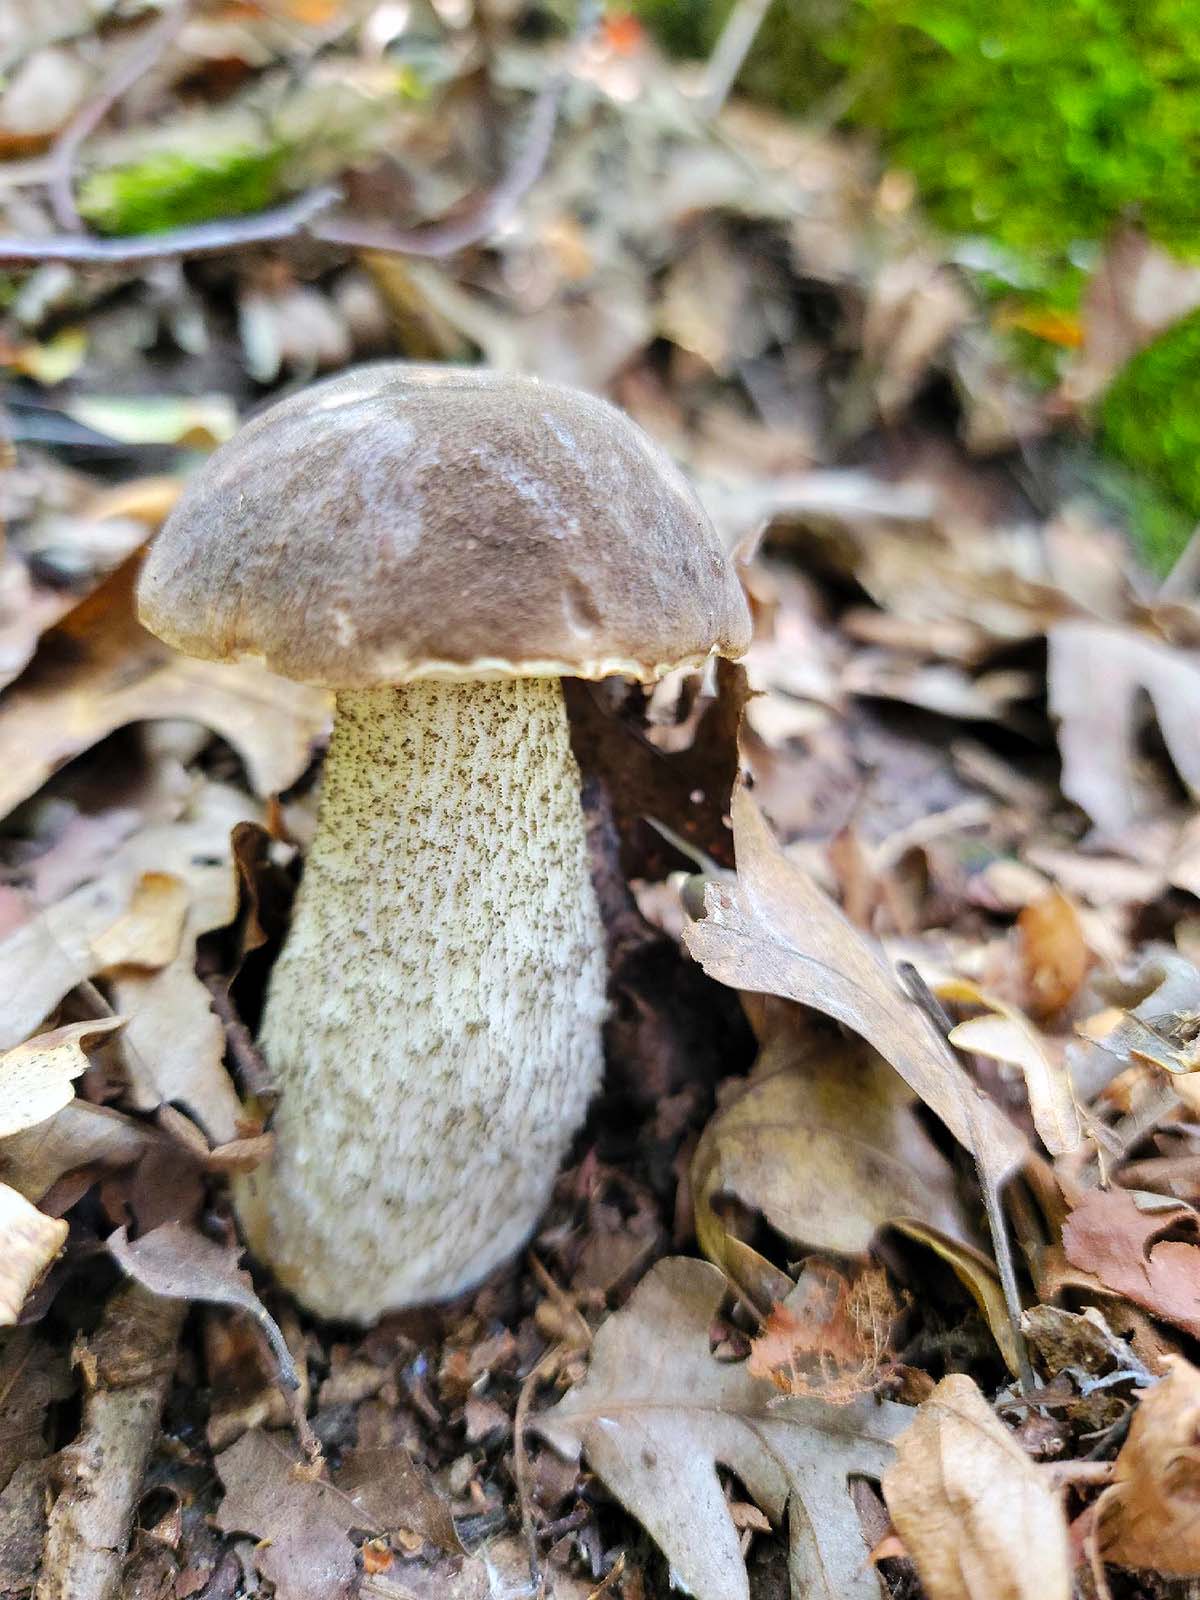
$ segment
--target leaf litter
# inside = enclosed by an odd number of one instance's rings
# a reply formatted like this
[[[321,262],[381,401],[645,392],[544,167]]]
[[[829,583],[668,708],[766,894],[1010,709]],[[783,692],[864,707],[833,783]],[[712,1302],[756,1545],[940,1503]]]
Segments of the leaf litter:
[[[568,62],[565,93],[538,101],[563,50],[498,14],[481,34],[439,6],[419,23],[357,0],[190,6],[177,14],[58,0],[1,24],[0,233],[26,242],[0,321],[8,465],[0,481],[0,1244],[0,1590],[18,1596],[348,1595],[401,1600],[662,1599],[680,1582],[700,1597],[1064,1595],[1107,1561],[1123,1596],[1158,1600],[1163,1577],[1196,1577],[1194,1450],[1200,1000],[1195,729],[1200,612],[1185,569],[1156,593],[1100,496],[1078,491],[1077,438],[1058,435],[1152,337],[1196,306],[1196,275],[1127,227],[1094,268],[1078,350],[1048,401],[1013,368],[971,275],[864,143],[732,99],[710,122],[637,21],[612,16]],[[607,1081],[529,1253],[463,1300],[356,1331],[307,1319],[237,1247],[225,1180],[269,1157],[272,1084],[253,1037],[312,825],[329,701],[258,668],[184,661],[144,633],[131,608],[139,555],[194,464],[273,388],[379,355],[491,363],[603,389],[681,460],[741,566],[758,627],[748,663],[657,687],[567,685],[612,969]],[[549,143],[524,145],[522,112],[557,111]],[[271,161],[243,191],[245,120]],[[115,237],[55,231],[79,207]],[[169,234],[167,259],[147,260],[140,228]]]

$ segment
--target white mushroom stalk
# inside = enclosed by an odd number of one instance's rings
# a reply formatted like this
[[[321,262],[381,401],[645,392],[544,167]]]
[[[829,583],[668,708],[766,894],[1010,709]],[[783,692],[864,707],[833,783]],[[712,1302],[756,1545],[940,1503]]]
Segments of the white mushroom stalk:
[[[605,977],[603,934],[590,876],[576,768],[559,680],[530,678],[483,682],[426,682],[342,693],[324,773],[318,833],[309,855],[287,944],[272,973],[260,1045],[280,1086],[275,1163],[239,1181],[235,1198],[249,1244],[310,1307],[327,1316],[369,1321],[385,1308],[450,1297],[480,1280],[528,1238],[600,1076]]]

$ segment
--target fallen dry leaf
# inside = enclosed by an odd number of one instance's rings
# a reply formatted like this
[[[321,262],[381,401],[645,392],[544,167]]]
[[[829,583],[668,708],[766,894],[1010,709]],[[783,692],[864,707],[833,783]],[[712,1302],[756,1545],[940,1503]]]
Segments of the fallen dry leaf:
[[[1193,792],[1200,792],[1200,751],[1193,736],[1200,717],[1200,666],[1194,656],[1133,629],[1074,619],[1056,623],[1049,631],[1048,691],[1050,711],[1059,721],[1058,737],[1063,763],[1061,791],[1082,808],[1100,829],[1115,833],[1131,824],[1140,807],[1133,779],[1138,701],[1143,689],[1150,698],[1166,748],[1180,776]]]
[[[387,1536],[402,1530],[419,1536],[449,1554],[465,1555],[447,1499],[437,1490],[428,1471],[400,1445],[377,1448],[361,1448],[346,1452],[337,1473],[337,1484],[367,1519],[366,1526]]]
[[[179,953],[159,972],[124,966],[114,976],[112,991],[117,1010],[128,1019],[122,1040],[134,1106],[147,1111],[164,1102],[178,1102],[192,1113],[216,1143],[235,1140],[243,1110],[223,1064],[226,1034],[211,1008],[211,995],[194,973],[195,945],[201,934],[231,922],[238,908],[238,888],[229,845],[232,827],[255,816],[255,805],[235,790],[204,783],[189,798],[182,818],[142,828],[115,851],[102,873],[22,925],[0,942],[0,1046],[13,1046],[31,1033],[72,988],[101,969],[95,945],[127,915],[135,890],[147,872],[168,873],[187,886],[189,904]]]
[[[896,1222],[897,1231],[933,1250],[951,1269],[975,1301],[1010,1371],[1016,1376],[1021,1372],[1021,1356],[995,1262],[981,1250],[928,1228],[912,1219],[901,1219]]]
[[[91,944],[97,963],[96,972],[102,972],[125,966],[155,970],[166,966],[179,952],[190,899],[187,883],[170,873],[147,870],[135,882],[128,910]]]
[[[966,1236],[952,1170],[914,1114],[912,1092],[879,1055],[860,1042],[820,1036],[809,1042],[790,1019],[764,1044],[751,1079],[710,1121],[695,1152],[691,1174],[700,1247],[758,1304],[761,1274],[741,1271],[747,1247],[737,1248],[713,1202],[728,1194],[757,1212],[799,1252],[811,1248],[849,1256],[864,1255],[879,1228],[903,1217],[914,1217],[955,1238]]]
[[[1060,888],[1054,890],[1024,906],[1017,917],[1019,944],[1030,1008],[1036,1016],[1046,1016],[1062,1010],[1075,998],[1087,974],[1090,956],[1078,911]]]
[[[1063,1225],[1063,1243],[1068,1261],[1098,1277],[1109,1288],[1196,1337],[1200,1337],[1200,1221],[1188,1206],[1142,1211],[1128,1190],[1089,1190],[1071,1212]]]
[[[1002,1182],[1025,1158],[1025,1144],[1018,1130],[980,1093],[918,1007],[908,998],[882,959],[805,872],[780,849],[751,793],[739,784],[731,805],[739,874],[735,885],[709,884],[706,889],[706,917],[685,929],[684,943],[709,974],[732,987],[789,998],[827,1014],[867,1039],[974,1155],[992,1182]]]
[[[448,1505],[404,1449],[388,1448],[349,1451],[333,1482],[296,1474],[299,1458],[290,1441],[254,1428],[215,1459],[226,1493],[216,1519],[223,1530],[251,1532],[260,1540],[254,1558],[261,1574],[274,1582],[279,1600],[330,1600],[349,1593],[357,1572],[350,1530],[361,1529],[379,1538],[393,1532],[414,1533],[460,1558],[464,1554]],[[441,1585],[433,1585],[430,1596],[458,1592],[483,1599],[496,1590],[477,1583],[488,1567],[485,1561],[468,1560],[460,1589],[449,1572],[440,1572]],[[427,1569],[414,1567],[418,1595],[426,1593],[419,1581]]]
[[[1122,1566],[1147,1569],[1182,1578],[1200,1577],[1200,1371],[1179,1356],[1165,1356],[1166,1376],[1142,1397],[1135,1411],[1127,1437],[1114,1463],[1114,1481],[1103,1493],[1096,1507],[1099,1546],[1104,1559]]]
[[[746,1370],[754,1377],[769,1379],[784,1395],[818,1398],[832,1404],[847,1404],[870,1393],[888,1346],[891,1326],[900,1309],[892,1296],[884,1270],[868,1266],[851,1281],[820,1259],[810,1262],[788,1300],[773,1305],[758,1336],[752,1340]]]
[[[0,1054],[0,1140],[46,1121],[70,1102],[74,1094],[72,1083],[90,1065],[83,1047],[85,1041],[103,1036],[124,1025],[124,1018],[116,1017],[68,1025],[29,1040]]]
[[[1067,1525],[1057,1493],[989,1406],[971,1378],[962,1373],[944,1378],[918,1409],[913,1425],[896,1440],[896,1459],[883,1474],[884,1496],[892,1519],[917,1567],[929,1600],[1071,1600],[1072,1570]]]
[[[329,722],[329,701],[325,693],[277,677],[254,663],[221,664],[181,657],[140,627],[135,618],[133,592],[141,559],[136,556],[122,565],[99,588],[43,636],[37,657],[0,704],[0,746],[5,754],[0,774],[0,816],[33,794],[64,763],[128,723],[174,717],[204,724],[229,742],[245,762],[251,785],[260,796],[276,793],[294,783],[309,762],[314,744]]]
[[[10,1326],[15,1323],[28,1296],[61,1250],[69,1231],[67,1222],[45,1216],[13,1189],[0,1183],[0,1326]]]
[[[948,1036],[955,1047],[1018,1067],[1024,1076],[1034,1123],[1044,1144],[1052,1154],[1063,1154],[1078,1148],[1084,1138],[1066,1064],[1054,1055],[1050,1044],[1018,1010],[963,979],[955,979],[935,985],[939,997],[953,1002],[988,1007],[988,1014],[959,1023]]]
[[[133,1166],[160,1135],[141,1122],[106,1107],[96,1106],[77,1098],[71,1100],[47,1120],[0,1141],[0,1181],[18,1191],[29,1201],[39,1202],[59,1179],[69,1172],[93,1166],[100,1172]]]
[[[849,1473],[879,1476],[891,1457],[890,1442],[912,1417],[910,1408],[868,1400],[838,1408],[816,1400],[783,1399],[769,1381],[755,1378],[743,1363],[720,1363],[710,1354],[709,1329],[727,1289],[722,1273],[706,1263],[671,1257],[652,1268],[621,1311],[610,1316],[595,1336],[587,1378],[535,1422],[538,1430],[563,1454],[585,1450],[589,1464],[663,1549],[680,1584],[700,1600],[748,1600],[749,1586],[737,1532],[715,1468],[726,1465],[776,1526],[789,1506],[790,1566],[794,1592],[826,1600],[878,1600],[877,1580],[865,1565],[866,1549],[846,1483]]]
[[[330,1484],[296,1475],[300,1452],[255,1428],[214,1459],[226,1493],[216,1516],[217,1525],[227,1533],[250,1533],[258,1540],[253,1559],[261,1575],[273,1583],[278,1600],[344,1600],[351,1592],[357,1576],[354,1549],[346,1533],[355,1524],[351,1506]]]
[[[108,1238],[108,1248],[124,1271],[152,1293],[167,1298],[220,1304],[235,1307],[252,1317],[269,1341],[276,1359],[281,1382],[291,1390],[300,1386],[292,1356],[280,1329],[256,1295],[249,1274],[238,1267],[241,1247],[224,1247],[184,1223],[171,1220],[132,1242],[122,1227]]]
[[[971,319],[971,301],[960,279],[934,255],[915,250],[885,263],[872,282],[862,332],[864,359],[873,371],[876,400],[884,419],[894,420],[926,379],[930,369],[953,334]]]

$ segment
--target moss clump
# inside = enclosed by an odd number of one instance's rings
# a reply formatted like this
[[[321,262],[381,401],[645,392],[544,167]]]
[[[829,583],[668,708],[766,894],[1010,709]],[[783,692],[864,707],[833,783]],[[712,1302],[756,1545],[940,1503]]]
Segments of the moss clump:
[[[1144,546],[1157,565],[1169,564],[1200,515],[1200,315],[1200,311],[1183,320],[1130,361],[1105,395],[1098,420],[1104,446],[1129,467],[1144,475],[1162,498],[1146,496],[1135,512]]]
[[[138,235],[258,211],[309,185],[329,179],[354,163],[368,159],[394,139],[395,119],[403,106],[424,92],[411,70],[382,63],[339,75],[315,73],[296,85],[282,74],[257,85],[237,102],[175,120],[168,127],[143,129],[105,141],[94,151],[94,167],[81,181],[76,199],[81,214],[101,232]]]
[[[985,234],[1028,258],[1054,254],[1080,265],[1080,243],[1102,239],[1117,219],[1135,209],[1151,235],[1184,254],[1200,251],[1200,216],[1194,200],[1200,177],[1200,147],[1194,133],[1200,96],[1200,0],[1065,0],[1050,7],[1037,0],[856,0],[836,52],[860,84],[851,115],[883,135],[892,157],[914,172],[930,210],[951,230]]]
[[[225,147],[218,143],[193,153],[169,149],[149,153],[139,162],[93,173],[82,182],[77,199],[79,212],[101,232],[117,234],[154,233],[219,217],[243,215],[268,207],[284,193],[283,175],[290,151],[279,147],[249,146],[239,143]]]
[[[1178,252],[1200,254],[1200,144],[1196,137],[1196,109],[1200,100],[1200,0],[1004,0],[823,0],[816,9],[800,0],[779,0],[770,8],[740,82],[745,91],[802,113],[829,80],[829,63],[836,63],[848,92],[849,120],[880,135],[892,159],[914,172],[925,205],[949,231],[985,235],[1056,279],[1063,273],[1077,284],[1088,246],[1103,238],[1117,220],[1134,210],[1152,235]],[[668,48],[682,54],[707,55],[730,9],[730,0],[635,0],[637,11]]]

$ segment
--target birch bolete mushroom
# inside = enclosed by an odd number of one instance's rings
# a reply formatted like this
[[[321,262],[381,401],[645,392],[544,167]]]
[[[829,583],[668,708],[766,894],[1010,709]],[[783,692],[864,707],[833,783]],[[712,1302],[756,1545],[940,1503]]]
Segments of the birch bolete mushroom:
[[[216,660],[255,657],[279,674],[336,690],[336,719],[325,763],[319,817],[288,936],[269,983],[259,1043],[280,1088],[272,1163],[237,1182],[234,1198],[249,1246],[297,1297],[318,1313],[363,1321],[406,1305],[449,1297],[477,1282],[528,1238],[601,1073],[605,980],[603,943],[560,678],[622,675],[648,684],[670,669],[745,650],[750,624],[744,596],[706,516],[678,470],[634,424],[603,400],[553,384],[486,371],[390,364],[358,369],[289,398],[253,419],[194,476],[148,555],[139,589],[142,621],[181,651]]]

